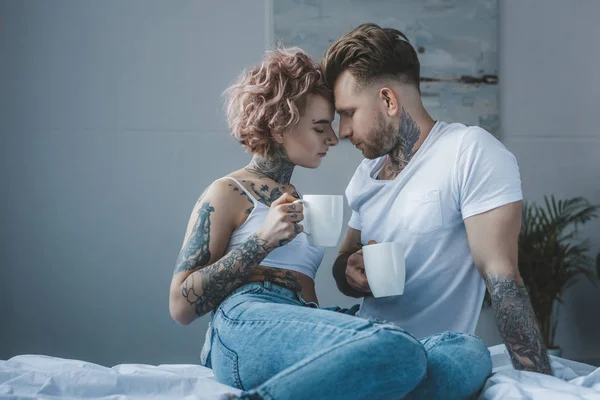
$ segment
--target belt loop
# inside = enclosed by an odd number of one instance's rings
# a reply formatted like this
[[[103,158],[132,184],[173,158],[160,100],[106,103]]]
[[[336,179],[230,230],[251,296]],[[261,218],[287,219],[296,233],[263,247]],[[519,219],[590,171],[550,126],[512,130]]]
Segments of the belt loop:
[[[272,288],[272,282],[271,282],[267,280],[266,280],[264,281],[263,282],[263,286],[265,289],[270,291]]]

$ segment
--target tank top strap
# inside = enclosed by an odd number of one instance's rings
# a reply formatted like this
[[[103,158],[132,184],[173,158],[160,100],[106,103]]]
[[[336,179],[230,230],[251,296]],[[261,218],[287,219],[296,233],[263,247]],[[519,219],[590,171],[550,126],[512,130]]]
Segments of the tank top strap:
[[[240,188],[240,189],[244,191],[252,201],[254,203],[255,207],[258,201],[238,180],[232,177],[227,176],[221,179],[226,179],[231,180],[237,184]]]

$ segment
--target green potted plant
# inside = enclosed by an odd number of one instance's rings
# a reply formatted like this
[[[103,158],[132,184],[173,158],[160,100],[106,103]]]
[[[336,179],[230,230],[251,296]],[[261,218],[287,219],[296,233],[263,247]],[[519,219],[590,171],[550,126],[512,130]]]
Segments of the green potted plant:
[[[525,202],[523,208],[522,228],[519,236],[518,259],[520,273],[528,290],[534,311],[539,322],[542,336],[549,353],[553,355],[561,355],[561,350],[555,341],[555,335],[558,318],[558,304],[562,302],[562,296],[567,288],[574,284],[580,277],[585,277],[594,283],[597,278],[594,273],[589,254],[589,240],[581,240],[578,235],[580,226],[598,216],[600,205],[592,205],[583,197],[556,201],[553,195],[549,198],[544,196],[544,207]],[[600,278],[600,254],[597,269]],[[489,296],[486,292],[486,305],[490,304]]]

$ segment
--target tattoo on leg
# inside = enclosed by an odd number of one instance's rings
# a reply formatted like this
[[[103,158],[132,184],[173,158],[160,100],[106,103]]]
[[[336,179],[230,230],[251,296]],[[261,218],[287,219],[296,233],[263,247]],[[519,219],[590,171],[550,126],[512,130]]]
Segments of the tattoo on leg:
[[[208,202],[201,204],[198,210],[198,217],[193,227],[192,233],[182,248],[178,257],[174,274],[180,273],[180,272],[193,270],[207,264],[210,261],[211,255],[209,247],[210,239],[210,214],[216,210]]]
[[[266,256],[272,250],[264,241],[254,234],[217,262],[191,274],[182,285],[182,294],[189,304],[193,306],[197,315],[202,316],[215,308],[233,291],[243,284],[254,269]]]
[[[550,362],[543,342],[535,315],[526,287],[522,284],[517,283],[514,279],[507,279],[486,275],[486,285],[490,294],[498,328],[507,346],[515,369],[552,374]]]

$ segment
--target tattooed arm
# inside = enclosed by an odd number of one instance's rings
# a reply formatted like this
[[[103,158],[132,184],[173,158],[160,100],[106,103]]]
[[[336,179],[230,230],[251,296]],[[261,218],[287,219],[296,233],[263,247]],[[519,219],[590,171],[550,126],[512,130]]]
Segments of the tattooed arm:
[[[541,336],[539,326],[526,289],[518,270],[518,238],[521,226],[521,211],[522,203],[518,201],[465,219],[466,228],[469,244],[474,261],[483,277],[492,300],[497,326],[508,350],[515,369],[552,374],[548,355]]]
[[[252,268],[260,263],[269,251],[264,241],[255,235],[250,237],[242,244],[228,254],[224,255],[228,243],[235,226],[235,220],[240,203],[239,196],[232,196],[226,182],[218,181],[211,185],[196,203],[189,221],[183,245],[178,256],[170,290],[169,307],[172,318],[182,324],[186,325],[215,308],[223,299],[242,284]],[[242,201],[241,206],[246,207]]]
[[[238,196],[232,196],[227,183],[221,181],[214,183],[200,199],[194,208],[177,262],[170,289],[169,306],[172,318],[181,324],[186,325],[217,307],[228,295],[245,283],[252,272],[273,249],[289,242],[303,229],[297,222],[302,220],[302,205],[290,203],[297,199],[286,193],[274,201],[263,224],[257,233],[252,235],[224,256],[225,251],[236,225],[236,215],[245,211],[246,201]]]
[[[171,302],[171,315],[178,322],[184,325],[191,323],[194,319],[207,313],[215,308],[231,293],[245,283],[253,268],[259,265],[272,249],[255,233],[241,244],[216,262],[193,272],[188,275],[180,286],[171,291],[171,298],[176,297]]]

